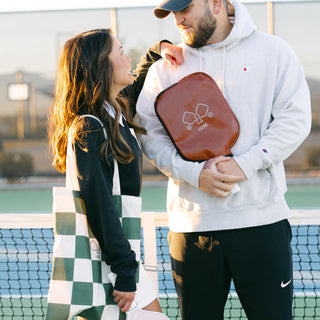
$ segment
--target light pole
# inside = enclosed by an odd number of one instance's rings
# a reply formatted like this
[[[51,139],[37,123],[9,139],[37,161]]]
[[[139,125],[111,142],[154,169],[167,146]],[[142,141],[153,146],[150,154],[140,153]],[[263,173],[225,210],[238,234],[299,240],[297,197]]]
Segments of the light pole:
[[[267,2],[267,23],[268,33],[273,35],[274,33],[274,15],[273,2]]]
[[[117,37],[118,30],[117,21],[117,9],[115,8],[111,8],[111,29],[114,36]]]

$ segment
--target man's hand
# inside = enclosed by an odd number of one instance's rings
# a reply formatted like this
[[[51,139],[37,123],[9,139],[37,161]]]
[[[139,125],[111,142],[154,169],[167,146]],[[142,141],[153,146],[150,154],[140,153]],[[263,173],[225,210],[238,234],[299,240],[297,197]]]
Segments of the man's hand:
[[[230,160],[228,161],[221,161],[216,163],[216,167],[218,171],[219,172],[225,174],[232,175],[236,175],[241,177],[243,182],[244,181],[248,179],[247,178],[244,173],[233,158],[229,157]]]
[[[235,183],[243,180],[243,175],[224,173],[218,171],[217,165],[223,163],[228,163],[233,158],[220,156],[215,158],[208,160],[205,164],[200,174],[199,181],[199,186],[200,190],[204,191],[218,198],[223,198],[227,197],[230,193]]]
[[[127,312],[130,308],[133,301],[135,297],[135,291],[133,292],[125,292],[114,290],[113,292],[114,300],[117,305],[121,310],[123,312]]]
[[[164,60],[170,64],[175,68],[180,65],[184,62],[182,50],[182,48],[166,42],[161,42],[160,46],[161,50],[161,55]]]

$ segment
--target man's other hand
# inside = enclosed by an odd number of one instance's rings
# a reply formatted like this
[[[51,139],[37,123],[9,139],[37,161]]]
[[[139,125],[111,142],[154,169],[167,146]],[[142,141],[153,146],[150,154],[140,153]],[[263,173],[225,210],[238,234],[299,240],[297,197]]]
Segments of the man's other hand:
[[[221,161],[217,163],[216,162],[216,167],[219,172],[224,174],[240,176],[242,179],[242,181],[245,181],[247,178],[242,170],[237,163],[233,158],[229,157],[229,161]]]
[[[220,156],[215,158],[207,160],[200,174],[199,181],[199,189],[212,195],[218,198],[223,198],[227,197],[230,193],[235,183],[244,180],[244,174],[221,172],[218,171],[217,165],[224,163],[229,163],[232,159],[234,162],[233,158]],[[222,170],[225,170],[223,166],[221,166]]]

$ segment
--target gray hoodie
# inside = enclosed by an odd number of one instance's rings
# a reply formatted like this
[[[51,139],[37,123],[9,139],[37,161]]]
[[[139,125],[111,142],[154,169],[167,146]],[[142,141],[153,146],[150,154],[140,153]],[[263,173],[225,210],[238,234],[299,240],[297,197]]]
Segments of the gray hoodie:
[[[184,63],[175,70],[162,60],[151,66],[137,104],[137,111],[143,126],[147,129],[148,135],[141,137],[143,150],[148,158],[163,172],[169,177],[167,204],[170,230],[177,232],[187,232],[232,229],[263,225],[273,223],[289,217],[290,212],[284,198],[286,186],[283,161],[292,154],[309,134],[311,125],[311,115],[310,96],[302,68],[296,56],[288,44],[279,38],[257,31],[245,7],[237,2],[233,2],[235,9],[235,21],[232,31],[224,41],[197,49],[181,44],[184,55]],[[229,195],[226,199],[220,199],[199,190],[199,176],[204,163],[186,161],[180,157],[154,112],[154,100],[160,92],[190,73],[199,71],[206,72],[215,79],[238,120],[240,124],[240,135],[232,150],[234,158],[247,177],[246,181],[239,183],[240,191]]]

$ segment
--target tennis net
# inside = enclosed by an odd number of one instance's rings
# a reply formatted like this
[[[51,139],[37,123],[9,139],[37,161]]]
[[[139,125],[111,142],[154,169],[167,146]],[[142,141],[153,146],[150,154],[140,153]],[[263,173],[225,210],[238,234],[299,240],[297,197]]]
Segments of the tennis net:
[[[52,214],[0,214],[0,320],[38,320],[43,319],[46,311],[46,299],[48,291],[52,265],[53,227]],[[320,210],[293,210],[293,216],[290,220],[293,235],[292,244],[294,268],[294,299],[293,312],[295,320],[303,320],[320,319]],[[171,273],[169,251],[167,239],[168,229],[167,214],[162,212],[142,212],[142,250],[141,254],[147,271],[159,291],[160,302],[164,313],[168,315],[170,319],[180,319],[178,304]],[[232,286],[225,310],[225,319],[247,319],[235,291]]]

